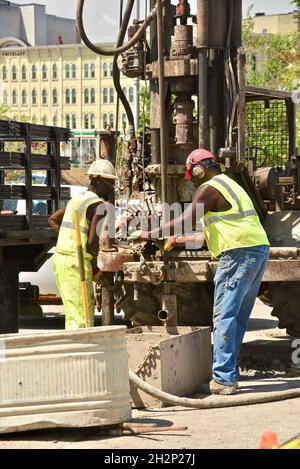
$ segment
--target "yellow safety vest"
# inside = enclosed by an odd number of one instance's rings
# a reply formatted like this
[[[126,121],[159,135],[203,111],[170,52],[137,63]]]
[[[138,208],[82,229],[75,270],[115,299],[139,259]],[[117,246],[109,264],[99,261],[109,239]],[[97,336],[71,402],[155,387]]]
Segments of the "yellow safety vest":
[[[261,245],[270,245],[265,230],[261,224],[257,213],[250,198],[244,189],[232,179],[226,175],[222,174],[214,177],[204,184],[215,187],[232,206],[228,211],[218,212],[209,211],[205,214],[204,219],[205,238],[213,259],[217,259],[222,252],[238,248],[251,247]]]
[[[81,234],[81,239],[84,253],[84,257],[90,260],[92,259],[92,255],[86,251],[89,231],[89,222],[86,217],[87,211],[90,205],[103,203],[105,201],[99,197],[93,192],[87,191],[78,195],[71,199],[67,205],[66,209],[60,229],[56,247],[56,251],[59,253],[77,256],[76,235],[74,221],[74,214],[75,210],[79,211],[80,228]]]

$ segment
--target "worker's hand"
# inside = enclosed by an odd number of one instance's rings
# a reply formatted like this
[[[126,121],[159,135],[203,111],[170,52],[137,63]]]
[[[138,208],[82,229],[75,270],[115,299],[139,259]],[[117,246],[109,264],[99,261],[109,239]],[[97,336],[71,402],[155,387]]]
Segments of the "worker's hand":
[[[169,252],[173,250],[176,244],[176,237],[174,236],[170,236],[172,237],[167,238],[164,243],[164,250],[165,252]]]
[[[94,267],[96,268],[93,268],[93,272],[92,277],[93,281],[97,283],[99,282],[102,276],[102,273],[98,267]]]
[[[130,235],[129,240],[135,243],[139,243],[140,242],[145,241],[148,239],[147,234],[147,232],[140,230],[136,230]]]

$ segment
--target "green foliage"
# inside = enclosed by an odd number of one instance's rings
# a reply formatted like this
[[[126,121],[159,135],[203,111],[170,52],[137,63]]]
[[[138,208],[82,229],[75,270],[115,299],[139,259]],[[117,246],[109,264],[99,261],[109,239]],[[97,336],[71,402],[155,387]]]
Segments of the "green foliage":
[[[291,3],[295,5],[299,10],[300,8],[300,0],[292,0]]]
[[[0,105],[0,119],[3,120],[8,120],[8,107],[4,105]]]
[[[150,125],[150,93],[149,88],[143,87],[140,91],[140,129],[137,130],[141,130],[145,127],[146,127]]]

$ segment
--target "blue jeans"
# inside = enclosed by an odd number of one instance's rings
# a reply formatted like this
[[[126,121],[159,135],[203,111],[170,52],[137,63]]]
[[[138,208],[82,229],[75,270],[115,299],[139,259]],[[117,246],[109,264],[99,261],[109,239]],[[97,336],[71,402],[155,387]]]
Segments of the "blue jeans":
[[[218,266],[214,280],[215,286],[213,321],[214,329],[213,338],[214,342],[213,365],[213,374],[215,381],[221,384],[231,385],[237,382],[239,378],[239,370],[237,361],[248,321],[256,299],[260,286],[262,278],[269,256],[269,246],[263,245],[253,247],[234,249],[221,254]]]

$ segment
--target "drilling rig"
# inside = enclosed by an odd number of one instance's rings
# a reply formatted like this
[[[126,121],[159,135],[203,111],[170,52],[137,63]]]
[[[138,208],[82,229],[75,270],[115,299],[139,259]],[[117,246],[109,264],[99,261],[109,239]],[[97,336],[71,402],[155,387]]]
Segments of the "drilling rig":
[[[85,44],[100,55],[114,55],[114,82],[119,98],[124,106],[129,121],[128,152],[126,159],[126,194],[130,196],[135,182],[143,194],[150,188],[163,204],[178,202],[183,205],[190,202],[195,188],[192,183],[184,181],[185,163],[190,152],[197,148],[205,148],[214,154],[226,172],[247,191],[266,230],[272,246],[270,260],[264,275],[260,296],[265,303],[273,307],[272,315],[279,317],[279,328],[286,328],[289,335],[300,336],[300,314],[298,309],[300,273],[300,161],[295,144],[295,106],[291,93],[247,86],[245,52],[242,46],[242,0],[197,0],[197,12],[192,12],[188,0],[180,0],[176,6],[169,0],[150,0],[150,11],[142,22],[138,18],[129,26],[134,0],[128,0],[121,24],[116,47],[108,50],[92,44],[86,35],[82,21],[84,0],[79,0],[77,15],[79,31]],[[164,323],[168,325],[211,325],[214,289],[213,278],[218,263],[211,260],[209,251],[204,247],[198,250],[178,249],[166,254],[151,249],[134,253],[120,248],[116,252],[100,250],[98,264],[103,273],[102,302],[104,324],[112,324],[114,301],[124,310],[125,316],[134,325],[144,324],[149,326]],[[144,129],[143,144],[139,146],[132,112],[120,85],[121,72],[127,76],[147,81],[150,92],[150,129]],[[128,25],[128,43],[123,43]]]

